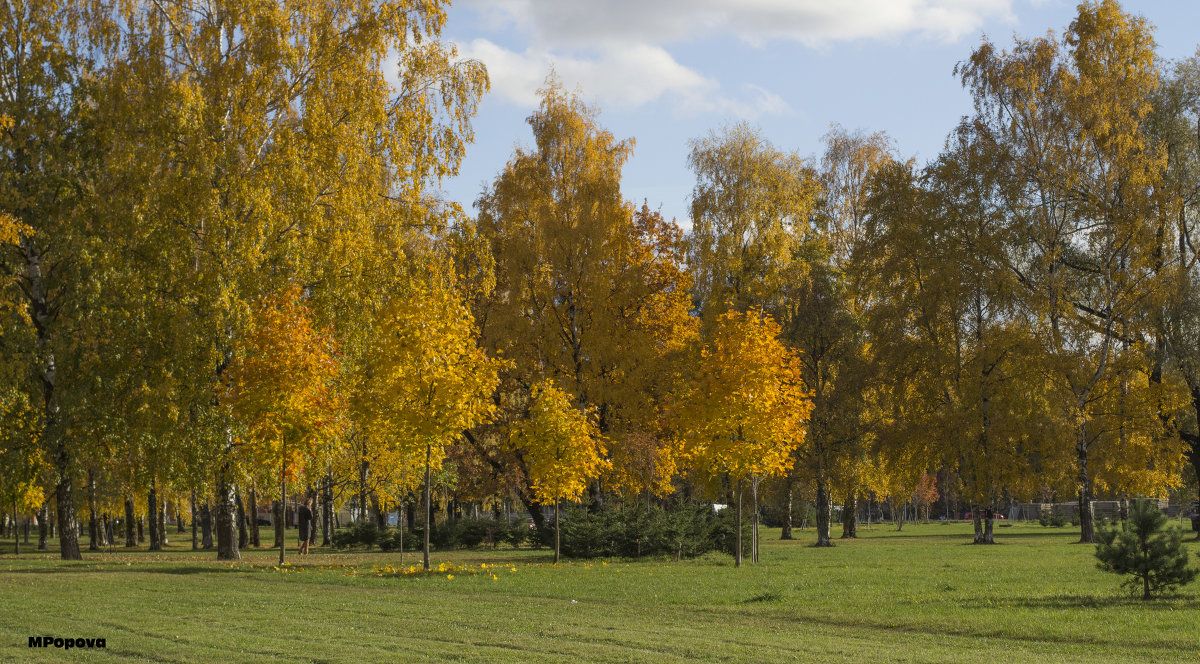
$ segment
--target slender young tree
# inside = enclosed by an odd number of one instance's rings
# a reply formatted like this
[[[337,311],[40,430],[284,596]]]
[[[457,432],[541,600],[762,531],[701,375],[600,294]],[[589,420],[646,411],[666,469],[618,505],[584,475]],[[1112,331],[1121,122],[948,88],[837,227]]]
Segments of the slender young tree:
[[[493,395],[501,362],[488,358],[478,344],[474,320],[453,284],[453,274],[437,270],[434,264],[428,282],[415,282],[405,291],[396,294],[379,315],[365,373],[360,377],[357,416],[369,430],[389,441],[404,457],[424,457],[424,523],[423,566],[428,571],[431,526],[431,473],[442,466],[447,446],[465,431],[487,420],[493,411]]]
[[[1151,600],[1153,593],[1190,583],[1200,572],[1190,566],[1186,547],[1181,545],[1181,532],[1176,528],[1166,527],[1168,519],[1153,501],[1137,498],[1130,507],[1129,520],[1121,528],[1099,529],[1095,555],[1100,569],[1113,573],[1132,576],[1125,584],[1132,588],[1142,587],[1142,600]]]
[[[717,317],[713,329],[700,353],[695,371],[680,398],[679,425],[686,439],[695,470],[707,477],[726,476],[737,485],[737,541],[735,545],[735,564],[740,566],[742,559],[742,490],[744,481],[750,482],[754,502],[752,552],[753,560],[757,563],[758,485],[763,478],[782,474],[792,466],[796,448],[804,443],[811,402],[802,386],[800,362],[796,352],[780,342],[780,326],[756,308],[744,313],[729,311]]]
[[[341,407],[334,383],[338,370],[336,346],[328,331],[314,328],[300,288],[294,285],[276,296],[265,298],[255,310],[257,322],[231,366],[221,386],[224,398],[235,418],[245,426],[246,434],[238,443],[238,452],[249,465],[276,469],[279,486],[280,503],[286,511],[288,478],[299,476],[309,461],[319,456],[319,448],[336,443],[342,421],[340,414]],[[279,563],[284,565],[286,543],[280,540]]]
[[[561,504],[564,500],[575,501],[582,496],[591,480],[599,476],[606,463],[604,459],[604,444],[595,424],[593,414],[581,411],[572,404],[567,394],[549,382],[535,388],[532,394],[528,417],[514,433],[513,448],[520,449],[527,460],[532,491],[540,503],[554,502],[555,516],[554,564],[560,560]]]

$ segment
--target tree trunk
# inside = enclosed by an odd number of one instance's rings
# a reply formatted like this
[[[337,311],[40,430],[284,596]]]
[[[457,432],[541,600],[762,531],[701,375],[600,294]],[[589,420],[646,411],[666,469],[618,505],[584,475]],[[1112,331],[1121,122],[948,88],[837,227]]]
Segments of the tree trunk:
[[[158,551],[162,549],[159,526],[156,479],[152,478],[147,501],[149,533],[150,543],[149,550],[154,551]]]
[[[369,467],[369,463],[365,458],[360,462],[358,480],[359,480],[358,493],[358,507],[359,511],[357,521],[359,523],[364,522],[367,516],[367,492],[366,485]],[[365,439],[364,441],[364,456],[365,454]]]
[[[851,488],[846,500],[843,511],[843,530],[841,538],[857,538],[857,508],[858,504],[856,491]]]
[[[89,467],[88,472],[88,506],[89,514],[88,525],[89,541],[88,550],[94,551],[99,549],[99,535],[96,512],[97,508],[96,483],[93,469]]]
[[[60,480],[56,485],[56,519],[60,549],[60,559],[65,560],[81,560],[82,556],[79,548],[78,537],[78,525],[73,504],[74,500],[72,484],[68,473],[65,479]],[[53,522],[50,529],[55,527]]]
[[[560,515],[560,499],[555,499],[555,528],[554,551],[554,564],[558,564],[560,556],[560,534],[561,530]]]
[[[197,533],[197,517],[198,513],[197,496],[194,488],[191,490],[190,501],[191,522],[192,550],[194,551],[199,549]]]
[[[906,508],[905,504],[901,503],[898,510],[894,503],[890,506],[897,525],[897,532],[902,532],[903,527],[906,516],[905,512]]]
[[[281,487],[281,497],[280,501],[282,509],[286,511],[287,507],[286,501],[287,497],[286,490],[286,468],[285,461],[281,460],[280,473]],[[283,533],[279,538],[279,564],[284,565],[285,561],[286,537]],[[282,528],[278,528],[277,531],[282,533]]]
[[[374,492],[370,497],[370,503],[377,528],[381,530],[387,527],[386,518],[386,514],[384,510],[384,506],[380,504],[378,497]]]
[[[832,505],[826,479],[823,472],[819,472],[817,477],[816,514],[817,540],[815,546],[820,547],[833,547],[830,537],[830,526]]]
[[[248,492],[249,500],[249,517],[250,521],[249,528],[249,544],[256,548],[260,548],[260,536],[258,520],[258,514],[259,508],[257,498],[257,489],[253,484]]]
[[[12,510],[12,524],[11,530],[14,542],[14,555],[19,555],[20,551],[20,538],[16,528],[17,516],[17,502],[14,498]]]
[[[227,461],[221,466],[217,479],[215,513],[215,525],[217,545],[217,560],[241,560],[240,551],[238,547],[237,534],[235,523],[235,488],[230,480],[231,470]]]
[[[56,359],[53,350],[52,327],[56,316],[55,309],[48,300],[42,272],[41,254],[30,237],[22,237],[20,243],[24,256],[31,317],[36,331],[39,362],[36,375],[42,389],[42,433],[44,448],[53,451],[53,463],[58,479],[55,489],[61,560],[82,560],[78,539],[79,528],[75,511],[72,457],[66,434],[60,424],[59,398],[57,391],[57,374]]]
[[[166,500],[160,500],[157,515],[159,526],[159,530],[160,548],[169,545],[168,532],[166,528]]]
[[[792,531],[793,529],[793,500],[794,486],[795,482],[790,473],[789,474],[786,481],[785,490],[785,512],[781,536],[780,540],[790,540],[794,539]]]
[[[239,490],[236,494],[235,502],[238,525],[238,543],[239,549],[245,549],[249,543],[249,536],[247,524],[247,514],[241,497],[241,493]]]
[[[736,511],[736,529],[735,556],[735,567],[740,567],[742,559],[742,481],[740,478],[737,483]]]
[[[1081,534],[1079,543],[1095,543],[1094,516],[1092,507],[1091,480],[1088,471],[1088,445],[1086,437],[1086,423],[1081,423],[1078,428],[1078,435],[1076,448],[1079,465],[1078,482],[1078,499]]]
[[[206,550],[213,548],[213,524],[212,511],[208,503],[204,503],[201,508],[202,540],[202,548]]]
[[[751,480],[752,490],[752,539],[751,554],[752,562],[756,564],[759,562],[759,524],[758,501],[758,490],[759,480],[758,476],[753,476]]]
[[[330,472],[323,477],[322,496],[322,546],[331,546],[332,504],[332,480]],[[403,524],[401,524],[401,539],[403,536]],[[403,555],[403,547],[401,544],[401,555]]]
[[[38,550],[48,550],[49,523],[49,505],[48,501],[44,501],[39,511],[38,520],[39,527],[38,530]]]
[[[177,523],[177,534],[181,534],[185,533],[184,514],[183,516],[181,501],[177,498],[173,503],[175,510],[175,516]]]
[[[137,540],[139,545],[145,542],[144,525],[143,521],[143,517],[138,516],[137,521]]]
[[[273,548],[278,548],[282,546],[282,542],[285,535],[284,531],[285,517],[285,510],[281,502],[277,501],[273,501],[273,520],[274,541]]]
[[[1197,478],[1200,478],[1200,436],[1188,446],[1187,457],[1191,462]],[[1197,405],[1196,412],[1200,415],[1200,402],[1193,396],[1193,403]],[[1196,497],[1200,502],[1200,482],[1197,482],[1197,492]],[[1197,532],[1196,541],[1200,541],[1200,532]]]
[[[431,445],[427,443],[427,451],[425,467],[424,488],[424,508],[423,567],[425,571],[429,571],[430,567],[429,557],[431,521],[431,472],[430,468],[431,460]]]

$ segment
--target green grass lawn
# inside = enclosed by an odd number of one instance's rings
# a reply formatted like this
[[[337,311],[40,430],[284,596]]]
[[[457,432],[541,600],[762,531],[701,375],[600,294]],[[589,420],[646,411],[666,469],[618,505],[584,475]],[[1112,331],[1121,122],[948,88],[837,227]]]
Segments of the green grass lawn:
[[[813,531],[802,531],[796,541],[779,541],[777,529],[765,531],[760,564],[734,568],[729,557],[712,555],[693,561],[571,561],[553,568],[547,551],[475,550],[433,554],[454,569],[428,576],[402,574],[420,556],[377,553],[342,554],[320,549],[285,572],[275,569],[275,550],[249,551],[238,564],[218,564],[213,552],[191,553],[190,538],[162,553],[115,549],[68,563],[29,547],[19,557],[0,555],[0,661],[273,662],[479,661],[648,662],[730,661],[870,662],[1200,662],[1200,584],[1170,598],[1143,603],[1119,588],[1120,578],[1096,570],[1091,546],[1074,544],[1078,531],[1021,524],[997,530],[999,546],[970,546],[969,523],[860,528],[861,538],[826,549],[812,549]],[[29,649],[28,636],[106,637],[106,650]]]

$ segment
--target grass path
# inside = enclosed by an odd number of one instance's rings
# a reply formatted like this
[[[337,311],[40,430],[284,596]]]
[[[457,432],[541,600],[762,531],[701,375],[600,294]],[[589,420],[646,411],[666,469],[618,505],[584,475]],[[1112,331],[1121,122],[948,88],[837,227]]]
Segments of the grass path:
[[[483,550],[436,554],[452,568],[429,576],[375,572],[388,565],[403,571],[398,554],[344,554],[317,552],[286,572],[273,567],[273,550],[249,552],[242,564],[220,565],[212,553],[112,551],[67,564],[44,554],[0,555],[0,661],[277,662],[469,661],[656,662],[724,661],[875,662],[1200,662],[1200,601],[1193,587],[1176,597],[1145,603],[1120,590],[1117,578],[1095,570],[1091,547],[1073,543],[1077,533],[1024,524],[1001,530],[997,547],[970,546],[968,524],[909,525],[900,533],[881,525],[831,549],[811,548],[812,531],[791,542],[778,541],[778,531],[766,531],[761,564],[735,569],[728,557],[711,555],[695,561],[575,561],[553,568],[545,551]],[[34,634],[107,638],[105,651],[29,650],[26,639]],[[418,562],[408,553],[405,566]]]

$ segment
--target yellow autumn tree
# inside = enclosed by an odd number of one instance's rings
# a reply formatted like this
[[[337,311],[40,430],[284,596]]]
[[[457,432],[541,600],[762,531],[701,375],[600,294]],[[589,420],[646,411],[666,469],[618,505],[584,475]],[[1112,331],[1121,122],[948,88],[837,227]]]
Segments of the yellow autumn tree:
[[[758,527],[757,488],[763,478],[784,473],[791,465],[796,448],[804,442],[811,401],[802,386],[799,354],[779,341],[780,326],[760,309],[753,308],[743,313],[731,310],[719,315],[700,356],[699,366],[683,397],[681,429],[688,441],[694,468],[707,476],[726,475],[737,484],[737,543],[735,547],[736,565],[741,565],[742,487],[745,480],[750,480],[754,499],[752,558],[757,563],[757,533]]]
[[[493,410],[492,394],[496,387],[500,361],[488,357],[479,346],[475,321],[450,279],[435,273],[427,283],[418,282],[394,297],[380,312],[360,383],[356,413],[372,436],[384,437],[400,457],[412,459],[415,453],[424,453],[424,568],[429,569],[431,471],[440,468],[448,445],[468,429],[488,420]]]
[[[533,149],[520,148],[477,202],[479,239],[487,245],[494,268],[494,290],[474,303],[478,319],[488,321],[482,335],[487,347],[514,361],[501,383],[515,408],[505,414],[519,420],[531,386],[548,377],[580,407],[595,410],[598,429],[606,438],[611,466],[592,488],[625,496],[669,493],[677,464],[676,451],[662,431],[661,399],[674,381],[675,355],[695,334],[695,320],[689,315],[692,281],[682,267],[685,242],[679,227],[645,205],[638,211],[621,195],[621,172],[633,149],[633,140],[619,140],[601,125],[598,111],[564,88],[551,74],[537,110],[527,118],[535,139]],[[521,498],[537,522],[541,517],[530,491],[522,489]],[[524,462],[512,449],[505,465],[521,468]]]
[[[979,134],[987,162],[998,164],[995,206],[1015,230],[1014,246],[1021,247],[1014,271],[1025,309],[1045,355],[1040,367],[1052,389],[1051,405],[1071,429],[1082,542],[1095,542],[1093,503],[1097,480],[1094,466],[1109,442],[1125,443],[1129,438],[1103,436],[1110,392],[1132,376],[1122,373],[1120,355],[1139,346],[1138,339],[1158,336],[1153,327],[1165,283],[1163,239],[1170,236],[1158,212],[1167,183],[1168,153],[1147,131],[1160,81],[1152,27],[1144,18],[1125,13],[1115,0],[1079,3],[1077,16],[1057,42],[1051,36],[1016,41],[1009,52],[985,41],[958,70],[975,100],[976,113],[969,125]],[[1139,360],[1148,375],[1162,371],[1150,344]],[[1124,400],[1125,417],[1142,420],[1130,410],[1139,400]],[[1176,458],[1182,447],[1162,451]]]
[[[605,445],[600,435],[592,413],[576,408],[566,393],[549,381],[533,389],[528,416],[515,430],[510,441],[514,448],[520,449],[527,463],[531,488],[537,500],[542,503],[553,501],[555,512],[554,562],[558,563],[560,555],[560,506],[562,500],[577,500],[585,491],[589,482],[597,477],[608,464],[604,458]]]
[[[251,328],[221,385],[223,401],[246,430],[238,445],[239,455],[250,467],[278,468],[281,503],[286,505],[287,478],[303,471],[306,463],[318,455],[320,448],[336,441],[341,422],[339,400],[334,382],[338,372],[337,347],[329,331],[315,328],[301,288],[293,285],[279,294],[263,298],[258,305]],[[285,543],[280,541],[280,565],[285,562]]]
[[[39,426],[36,410],[24,393],[10,388],[0,393],[0,510],[8,511],[15,523],[19,514],[33,512],[42,506],[44,496],[40,478],[46,467],[36,444]],[[14,538],[14,553],[19,553],[19,538]]]

